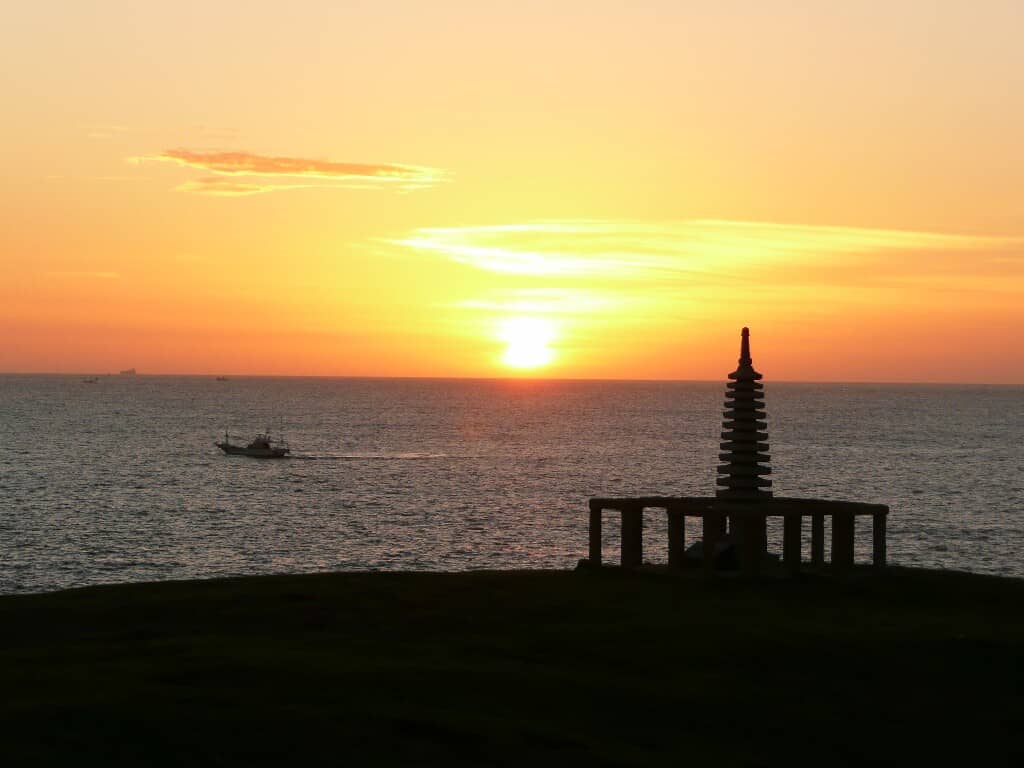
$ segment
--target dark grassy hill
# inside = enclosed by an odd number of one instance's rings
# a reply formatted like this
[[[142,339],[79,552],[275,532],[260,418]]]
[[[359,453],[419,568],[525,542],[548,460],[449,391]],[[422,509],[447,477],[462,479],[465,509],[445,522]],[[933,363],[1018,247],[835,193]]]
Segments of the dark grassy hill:
[[[339,574],[113,586],[0,599],[1,748],[7,765],[224,765],[281,764],[411,765],[861,765],[871,763],[997,765],[1024,764],[1024,581],[898,569],[840,584],[819,578],[751,584],[609,570],[601,572],[514,572],[458,574]]]

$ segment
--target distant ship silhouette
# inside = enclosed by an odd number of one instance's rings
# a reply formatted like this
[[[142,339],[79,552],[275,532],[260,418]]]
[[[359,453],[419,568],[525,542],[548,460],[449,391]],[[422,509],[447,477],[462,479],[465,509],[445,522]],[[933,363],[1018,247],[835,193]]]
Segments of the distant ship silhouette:
[[[128,368],[130,369],[122,370],[118,374],[125,376],[134,376],[138,374],[135,368]]]

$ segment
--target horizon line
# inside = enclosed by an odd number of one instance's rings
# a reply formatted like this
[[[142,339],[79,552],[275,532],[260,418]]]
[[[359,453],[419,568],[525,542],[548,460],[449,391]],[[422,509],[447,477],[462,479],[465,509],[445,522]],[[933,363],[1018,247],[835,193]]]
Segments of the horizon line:
[[[629,383],[720,383],[728,379],[727,372],[717,379],[673,378],[564,377],[526,376],[438,376],[416,375],[401,376],[389,375],[241,373],[199,373],[137,372],[127,375],[116,372],[0,371],[0,376],[50,376],[73,377],[87,376],[120,379],[147,378],[213,378],[318,379],[442,381],[547,382],[557,383],[586,382]],[[1024,382],[1007,382],[948,380],[888,380],[854,379],[845,380],[833,379],[770,379],[766,376],[767,383],[794,384],[888,385],[1024,387]]]

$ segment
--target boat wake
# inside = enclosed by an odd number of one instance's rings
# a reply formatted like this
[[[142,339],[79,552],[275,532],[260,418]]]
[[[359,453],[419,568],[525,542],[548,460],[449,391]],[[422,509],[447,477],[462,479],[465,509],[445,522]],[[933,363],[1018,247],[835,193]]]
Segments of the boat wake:
[[[419,460],[435,460],[451,458],[448,454],[440,453],[410,452],[402,452],[398,453],[357,453],[335,454],[292,454],[291,458],[295,460],[351,461],[396,461]]]

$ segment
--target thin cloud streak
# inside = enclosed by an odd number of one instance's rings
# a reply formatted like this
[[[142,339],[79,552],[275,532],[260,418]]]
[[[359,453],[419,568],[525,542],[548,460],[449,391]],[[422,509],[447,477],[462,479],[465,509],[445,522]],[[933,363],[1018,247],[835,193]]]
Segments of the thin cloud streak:
[[[95,140],[107,140],[117,138],[129,132],[130,128],[123,125],[107,124],[87,126],[87,138]]]
[[[186,182],[174,188],[178,191],[218,196],[233,197],[246,196],[265,193],[281,189],[306,188],[317,185],[309,184],[276,184],[270,183],[262,184],[250,183],[216,177],[206,177]]]
[[[215,177],[205,177],[185,182],[174,189],[178,191],[216,196],[233,197],[247,196],[282,190],[318,188],[356,190],[367,190],[380,191],[382,187],[367,183],[347,183],[343,182],[323,183],[283,183],[271,181],[256,183],[235,180],[231,178]],[[402,191],[422,188],[424,187],[410,185],[394,188]]]
[[[619,312],[626,310],[634,311],[647,300],[636,297],[602,294],[568,287],[564,288],[545,288],[498,290],[485,297],[465,299],[446,306],[451,308],[503,315],[511,314],[564,316],[595,315],[614,311]]]
[[[403,192],[428,188],[447,180],[448,173],[439,169],[392,163],[373,163],[339,162],[325,160],[282,156],[268,156],[238,151],[201,151],[185,149],[169,149],[157,155],[129,158],[133,162],[164,162],[206,171],[216,175],[190,181],[178,186],[179,191],[226,196],[243,196],[287,189],[311,188],[372,189],[395,189]]]

